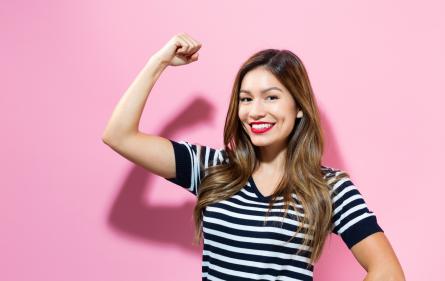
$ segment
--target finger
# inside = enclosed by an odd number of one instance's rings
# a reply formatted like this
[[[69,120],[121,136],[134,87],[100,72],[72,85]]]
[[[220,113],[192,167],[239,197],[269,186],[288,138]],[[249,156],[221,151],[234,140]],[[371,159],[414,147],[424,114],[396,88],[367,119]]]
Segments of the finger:
[[[188,42],[184,40],[184,38],[183,40],[179,34],[175,36],[175,44],[177,48],[176,49],[176,53],[179,54],[184,54],[187,49]]]
[[[192,47],[191,44],[192,46],[192,44],[188,38],[182,34],[181,33],[180,38],[186,43],[185,45],[184,52],[185,54],[189,54]]]
[[[196,52],[191,56],[191,61],[197,61],[199,56],[199,54],[200,53]]]
[[[193,45],[197,46],[201,46],[201,43],[196,40],[187,34],[189,40],[190,39],[193,43]]]
[[[185,33],[184,34],[183,38],[187,39],[190,44],[191,48],[190,49],[190,53],[195,53],[200,48],[199,43],[195,40],[189,35]]]
[[[201,43],[200,43],[192,38],[189,38],[192,40],[193,44],[193,48],[192,53],[196,53],[201,47]]]

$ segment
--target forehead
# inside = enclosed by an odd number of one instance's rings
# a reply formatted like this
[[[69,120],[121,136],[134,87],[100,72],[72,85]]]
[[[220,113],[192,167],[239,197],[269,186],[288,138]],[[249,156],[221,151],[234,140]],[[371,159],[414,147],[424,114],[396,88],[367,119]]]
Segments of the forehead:
[[[286,89],[272,73],[266,69],[259,67],[261,68],[256,68],[248,72],[243,78],[241,84],[240,91],[244,91],[243,90],[251,92],[260,92],[269,88],[274,87],[281,89],[285,93]]]

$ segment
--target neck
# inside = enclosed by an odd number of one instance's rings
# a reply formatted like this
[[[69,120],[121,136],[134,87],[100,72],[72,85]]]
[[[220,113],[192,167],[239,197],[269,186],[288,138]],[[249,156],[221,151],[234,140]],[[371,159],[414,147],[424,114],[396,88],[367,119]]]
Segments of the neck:
[[[285,160],[287,149],[285,145],[280,147],[276,146],[266,146],[264,147],[259,147],[259,164],[256,170],[272,174],[281,173],[284,171]]]

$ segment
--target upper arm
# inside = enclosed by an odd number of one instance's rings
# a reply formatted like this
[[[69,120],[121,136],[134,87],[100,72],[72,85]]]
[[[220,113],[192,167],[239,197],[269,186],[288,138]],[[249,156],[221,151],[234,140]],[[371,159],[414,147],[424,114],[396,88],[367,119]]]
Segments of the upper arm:
[[[356,259],[366,271],[371,272],[376,276],[396,276],[400,280],[404,280],[404,274],[396,255],[389,241],[383,232],[378,232],[367,237],[356,244],[350,249]]]
[[[108,144],[112,149],[127,159],[157,175],[166,178],[171,178],[176,176],[175,159],[173,147],[170,140],[159,136],[149,135],[139,132],[138,133],[130,135],[124,138],[117,144]]]
[[[142,133],[138,133],[120,140],[118,144],[109,144],[111,148],[127,159],[141,166],[155,174],[164,178],[171,182],[183,187],[195,195],[198,195],[198,187],[204,175],[206,169],[211,166],[218,165],[224,162],[229,162],[224,149],[217,149],[207,146],[188,143],[187,141],[175,141],[157,136],[147,135]]]

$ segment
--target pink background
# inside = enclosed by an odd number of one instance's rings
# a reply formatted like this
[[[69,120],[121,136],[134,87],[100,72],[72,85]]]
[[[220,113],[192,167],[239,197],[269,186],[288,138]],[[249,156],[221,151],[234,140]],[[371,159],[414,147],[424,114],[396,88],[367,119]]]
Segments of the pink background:
[[[305,63],[319,104],[327,137],[325,164],[348,170],[390,240],[402,264],[408,280],[438,280],[442,278],[440,260],[444,257],[443,190],[445,132],[444,128],[445,28],[443,1],[345,1],[133,1],[18,1],[6,0],[0,9],[1,53],[1,74],[0,117],[2,121],[0,211],[0,280],[201,280],[201,247],[191,245],[193,234],[192,209],[196,199],[185,190],[136,166],[110,149],[101,140],[102,133],[115,105],[150,56],[164,45],[174,34],[185,32],[202,43],[199,61],[186,66],[167,68],[151,92],[141,122],[140,131],[177,140],[186,140],[218,147],[222,145],[222,132],[233,79],[241,63],[255,51],[265,48],[281,48],[293,50]],[[332,234],[315,269],[314,280],[363,280],[365,272],[338,236]]]

